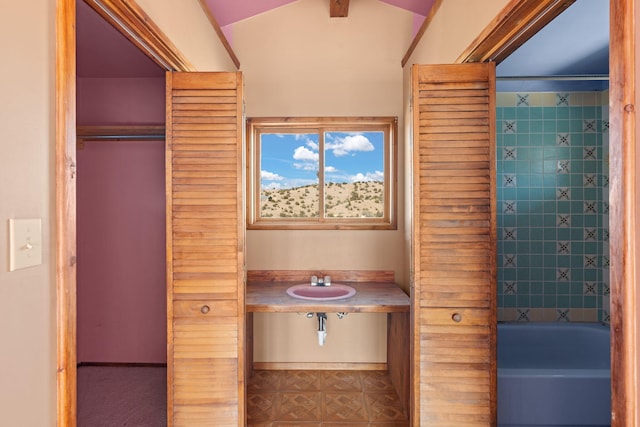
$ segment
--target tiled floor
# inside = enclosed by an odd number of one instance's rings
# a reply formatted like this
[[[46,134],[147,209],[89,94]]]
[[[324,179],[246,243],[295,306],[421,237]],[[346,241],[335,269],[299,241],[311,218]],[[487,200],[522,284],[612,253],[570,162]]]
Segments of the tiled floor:
[[[405,427],[409,425],[408,417],[388,376],[385,371],[307,371],[297,370],[287,371],[266,370],[254,372],[248,383],[248,426],[281,427],[287,426],[314,427],[326,426],[341,427],[369,426],[383,427]]]

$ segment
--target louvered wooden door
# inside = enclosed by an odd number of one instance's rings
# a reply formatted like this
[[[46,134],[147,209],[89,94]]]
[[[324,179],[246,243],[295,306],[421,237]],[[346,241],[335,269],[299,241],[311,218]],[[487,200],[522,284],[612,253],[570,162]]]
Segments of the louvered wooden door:
[[[167,78],[167,141],[166,162],[167,184],[168,332],[168,426],[245,426],[244,394],[244,211],[242,202],[243,153],[242,78],[240,73],[168,73]]]
[[[412,70],[413,100],[413,156],[414,190],[413,261],[414,287],[412,295],[414,339],[413,411],[414,425],[435,426],[488,426],[496,424],[495,305],[495,70],[493,63],[433,66],[414,66]]]

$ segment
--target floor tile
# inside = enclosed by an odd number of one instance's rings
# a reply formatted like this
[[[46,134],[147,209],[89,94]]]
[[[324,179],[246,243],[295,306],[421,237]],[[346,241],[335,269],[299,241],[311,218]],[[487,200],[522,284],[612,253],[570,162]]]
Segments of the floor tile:
[[[248,409],[248,426],[263,427],[409,427],[408,418],[399,400],[386,371],[349,371],[333,370],[313,371],[291,370],[289,371],[255,371],[248,381],[247,405]]]
[[[248,421],[255,423],[258,422],[272,421],[275,417],[276,400],[279,396],[275,393],[266,393],[268,392],[255,393],[249,392],[247,395],[247,415]]]
[[[321,391],[321,371],[300,371],[292,370],[290,371],[282,371],[283,376],[280,383],[279,390],[288,391]]]
[[[321,399],[322,397],[320,392],[281,392],[279,404],[276,413],[276,418],[274,421],[321,421]]]
[[[322,377],[322,391],[362,391],[362,385],[358,371],[327,371]]]
[[[368,421],[368,417],[364,402],[363,394],[360,392],[323,392],[324,398],[322,410],[322,421]]]
[[[369,417],[371,421],[392,421],[405,420],[407,419],[407,415],[403,407],[400,403],[396,393],[395,392],[375,393],[365,393],[365,399],[368,409]]]
[[[388,375],[385,371],[360,371],[362,381],[365,392],[370,391],[395,391],[393,386]]]

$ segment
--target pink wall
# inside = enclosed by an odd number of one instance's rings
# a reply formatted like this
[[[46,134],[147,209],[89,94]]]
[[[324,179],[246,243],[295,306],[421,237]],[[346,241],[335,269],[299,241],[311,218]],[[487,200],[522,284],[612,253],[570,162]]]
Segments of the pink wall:
[[[142,363],[166,363],[165,213],[164,141],[108,141],[103,142],[87,142],[84,149],[77,151],[78,169],[77,201],[78,301],[78,362]],[[164,124],[164,79],[79,79],[78,84],[78,123],[108,125],[128,123]]]

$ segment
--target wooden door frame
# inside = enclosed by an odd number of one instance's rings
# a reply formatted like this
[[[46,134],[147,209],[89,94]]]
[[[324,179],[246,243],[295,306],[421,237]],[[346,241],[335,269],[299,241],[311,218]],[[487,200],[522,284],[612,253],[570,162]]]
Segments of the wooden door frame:
[[[613,426],[632,426],[637,424],[635,404],[638,396],[636,327],[638,320],[635,287],[636,244],[634,239],[636,226],[634,212],[636,197],[635,175],[635,55],[634,48],[635,26],[634,18],[635,0],[610,0],[611,43],[610,60],[610,196],[611,248],[611,305],[612,361],[612,410],[614,414]],[[76,171],[76,115],[75,0],[56,0],[56,62],[55,165],[55,251],[57,370],[57,426],[76,426]],[[128,29],[153,46],[154,32],[142,18],[137,26]],[[513,0],[504,10],[510,12],[520,3],[533,0]],[[104,2],[124,6],[132,2],[108,0]],[[174,69],[189,72],[189,64]],[[151,49],[160,55],[163,49]],[[496,40],[493,47],[506,40]]]
[[[76,108],[76,0],[56,0],[56,10],[55,147],[55,231],[56,341],[56,387],[57,427],[76,426],[77,404],[77,382],[76,367],[77,363],[76,298]],[[193,71],[193,67],[145,13],[132,0],[83,0],[89,5],[162,68],[168,71]]]
[[[635,0],[610,0],[610,59],[609,109],[610,209],[610,301],[612,404],[612,427],[635,426],[639,423],[636,405],[639,396],[638,385],[638,361],[640,356],[637,341],[639,309],[637,305],[636,282],[636,224],[635,209],[638,192],[636,183],[635,64]],[[456,62],[501,61],[571,4],[575,0],[512,0],[458,59]]]

